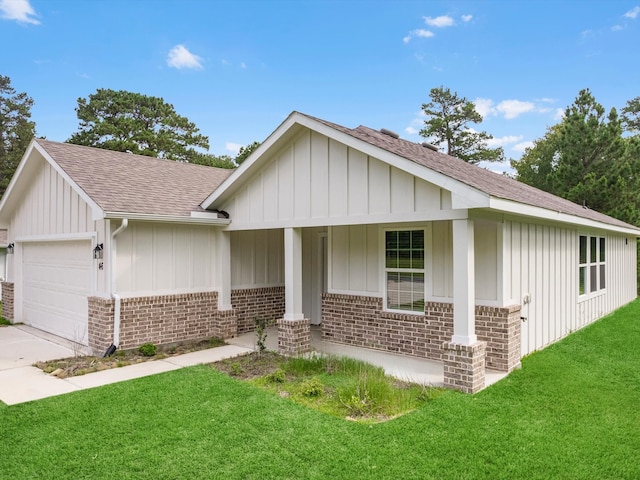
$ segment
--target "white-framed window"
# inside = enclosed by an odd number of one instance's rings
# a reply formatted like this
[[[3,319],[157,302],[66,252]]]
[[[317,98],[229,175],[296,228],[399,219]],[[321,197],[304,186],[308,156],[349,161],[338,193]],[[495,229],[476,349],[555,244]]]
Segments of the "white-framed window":
[[[384,259],[385,263],[385,290],[386,310],[394,311],[417,312],[423,313],[425,301],[425,229],[403,229],[401,230],[389,230],[385,231]]]
[[[597,292],[606,288],[606,239],[603,237],[580,235],[579,238],[579,295],[582,296]]]

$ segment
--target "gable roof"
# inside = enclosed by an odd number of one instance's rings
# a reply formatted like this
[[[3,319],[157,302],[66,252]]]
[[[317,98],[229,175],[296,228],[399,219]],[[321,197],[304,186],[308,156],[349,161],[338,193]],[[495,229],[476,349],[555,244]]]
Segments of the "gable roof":
[[[34,149],[66,176],[74,188],[94,207],[102,211],[101,216],[109,216],[115,213],[172,217],[191,217],[193,212],[206,212],[200,206],[201,202],[231,174],[233,170],[191,164],[144,156],[40,139],[35,139],[22,162],[27,162],[30,153]],[[5,197],[9,196],[13,193],[11,184]],[[8,199],[3,198],[0,209],[4,206]],[[21,173],[18,169],[16,177]]]
[[[209,209],[213,204],[238,177],[270,147],[277,144],[280,137],[289,138],[288,131],[295,130],[295,125],[302,125],[320,132],[357,149],[367,146],[424,167],[465,187],[463,195],[482,194],[490,199],[484,207],[528,215],[543,210],[617,227],[627,230],[631,229],[640,235],[640,229],[637,227],[520,182],[507,176],[498,174],[414,142],[394,137],[362,125],[353,129],[294,111],[288,118],[264,143],[265,149],[258,148],[217,191],[213,192],[201,206]],[[451,185],[437,181],[433,182],[446,189],[451,189]],[[523,207],[531,207],[525,214]],[[349,142],[349,136],[357,142]],[[334,135],[335,131],[344,135]]]

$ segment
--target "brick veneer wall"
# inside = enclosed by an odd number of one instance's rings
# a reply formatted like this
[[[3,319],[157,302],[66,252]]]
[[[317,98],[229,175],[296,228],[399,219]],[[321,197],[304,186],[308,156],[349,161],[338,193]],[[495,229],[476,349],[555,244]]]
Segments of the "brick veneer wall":
[[[521,365],[521,320],[520,316],[521,308],[520,304],[506,307],[496,307],[476,306],[476,334],[478,339],[487,343],[486,352],[486,366],[492,369],[509,372]]]
[[[404,314],[382,311],[382,298],[364,296],[324,293],[322,301],[322,331],[323,339],[334,342],[410,355],[442,361],[443,357],[443,345],[451,340],[453,332],[453,305],[449,303],[433,302],[426,302],[424,314]],[[492,307],[476,306],[476,330],[479,340],[487,342],[486,363],[488,367],[505,371],[510,371],[518,365],[520,360],[520,329],[519,306],[507,307]]]
[[[14,320],[14,282],[2,282],[2,317],[10,321]]]
[[[217,292],[201,292],[195,293],[125,298],[121,299],[120,336],[120,348],[125,349],[135,347],[145,343],[165,344],[214,336],[225,338],[237,335],[235,315],[233,311],[217,311]],[[109,298],[89,297],[89,326],[89,345],[95,350],[101,351],[111,344],[113,337],[114,300]]]
[[[238,334],[250,332],[255,330],[255,318],[267,319],[269,325],[275,324],[276,320],[283,317],[285,309],[285,297],[284,286],[279,286],[275,287],[269,287],[231,290],[231,303],[236,314],[237,320],[237,330]]]

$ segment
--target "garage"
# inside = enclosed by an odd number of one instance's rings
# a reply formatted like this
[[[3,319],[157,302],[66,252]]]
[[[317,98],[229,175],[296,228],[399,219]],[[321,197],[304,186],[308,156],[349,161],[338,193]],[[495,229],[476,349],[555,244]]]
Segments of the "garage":
[[[23,323],[84,345],[88,345],[87,318],[87,296],[92,292],[92,264],[93,260],[90,240],[76,240],[72,241],[59,241],[26,243],[22,244],[23,296]]]

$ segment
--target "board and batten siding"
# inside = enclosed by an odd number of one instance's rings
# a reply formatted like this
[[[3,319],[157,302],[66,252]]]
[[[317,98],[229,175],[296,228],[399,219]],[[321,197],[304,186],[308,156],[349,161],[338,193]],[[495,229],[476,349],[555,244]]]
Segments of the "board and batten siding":
[[[232,220],[229,230],[277,228],[291,226],[319,226],[392,222],[443,217],[442,211],[451,209],[451,194],[438,187],[318,133],[305,130],[275,155],[243,186],[223,208],[230,213]]]
[[[59,236],[90,232],[104,229],[103,221],[93,221],[91,209],[85,201],[75,192],[71,186],[48,162],[41,160],[41,164],[30,187],[23,195],[22,199],[13,216],[10,227],[11,240],[28,237]]]
[[[123,296],[137,296],[212,291],[216,289],[215,280],[215,241],[216,229],[212,227],[138,222],[130,222],[128,228],[117,236],[116,290]]]
[[[380,227],[376,225],[333,226],[329,231],[329,273],[328,290],[333,293],[339,293],[357,295],[381,296],[380,285],[380,261],[382,253],[379,247]]]
[[[284,286],[284,236],[282,230],[257,230],[255,231],[235,231],[230,233],[231,237],[231,283],[232,289],[265,287],[270,286]]]
[[[524,318],[521,333],[521,354],[525,355],[541,348],[589,324],[632,300],[636,297],[636,240],[601,232],[581,232],[573,228],[513,221],[506,221],[504,225],[504,266],[506,293],[516,303],[523,304],[521,314]],[[606,237],[606,290],[579,297],[578,273],[579,239],[580,234]],[[530,298],[529,304],[524,302],[525,295]]]

